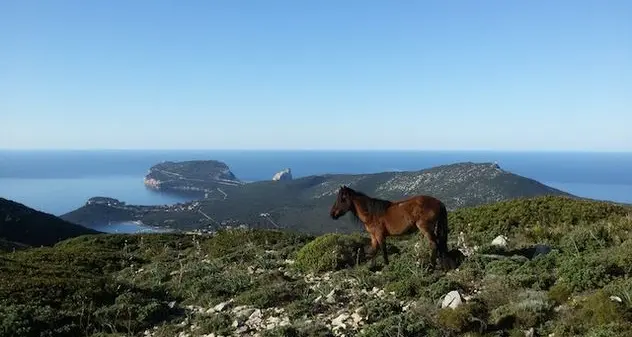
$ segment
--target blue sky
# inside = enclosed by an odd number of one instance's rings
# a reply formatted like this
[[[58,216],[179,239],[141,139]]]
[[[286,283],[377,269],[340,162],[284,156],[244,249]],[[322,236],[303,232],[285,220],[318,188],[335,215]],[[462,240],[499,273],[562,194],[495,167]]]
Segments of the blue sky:
[[[392,149],[595,150],[632,151],[632,1],[494,1],[271,1],[150,1],[16,0],[0,2],[0,148],[61,148]]]

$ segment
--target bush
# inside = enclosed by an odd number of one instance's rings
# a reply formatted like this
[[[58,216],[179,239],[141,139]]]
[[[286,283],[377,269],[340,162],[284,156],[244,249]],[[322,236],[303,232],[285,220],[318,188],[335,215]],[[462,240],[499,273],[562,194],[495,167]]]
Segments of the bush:
[[[627,310],[623,304],[610,300],[608,293],[600,289],[584,298],[577,301],[577,303],[563,311],[558,323],[553,330],[558,335],[581,335],[604,336],[616,335],[619,336],[629,336],[632,334],[631,313]]]
[[[510,323],[510,327],[518,327],[524,329],[537,326],[548,318],[553,308],[553,304],[549,299],[546,292],[540,292],[530,290],[519,293],[517,297],[511,302],[498,307],[491,311],[491,320],[495,325],[500,326]]]
[[[485,329],[485,323],[488,318],[488,312],[486,306],[480,302],[473,301],[464,304],[454,309],[448,307],[439,310],[436,317],[437,323],[442,327],[453,333],[461,333],[469,331],[480,331]]]
[[[354,266],[358,263],[366,261],[365,247],[370,243],[368,238],[358,235],[347,235],[330,233],[318,237],[301,248],[296,255],[296,267],[304,271],[317,272],[332,271]]]

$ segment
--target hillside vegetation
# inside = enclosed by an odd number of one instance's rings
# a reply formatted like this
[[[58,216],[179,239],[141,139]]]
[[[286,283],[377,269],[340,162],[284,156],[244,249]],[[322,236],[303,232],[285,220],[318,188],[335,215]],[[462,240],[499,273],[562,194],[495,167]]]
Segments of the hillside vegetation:
[[[416,235],[388,240],[390,265],[384,266],[378,257],[378,270],[370,270],[364,252],[369,241],[365,233],[310,235],[268,230],[223,230],[211,235],[158,234],[118,235],[90,235],[66,240],[54,246],[0,254],[0,336],[343,336],[525,336],[525,332],[537,336],[632,336],[632,218],[630,209],[605,203],[578,200],[562,197],[537,197],[503,202],[450,212],[450,248],[459,248],[465,255],[458,268],[445,272],[428,270],[429,254],[426,243]],[[495,246],[490,244],[499,234],[506,237],[506,245]]]
[[[41,212],[11,200],[0,198],[0,250],[10,250],[22,248],[26,246],[30,246],[51,245],[63,240],[85,234],[96,234],[100,232],[66,221],[59,218],[51,214]]]
[[[566,193],[531,179],[508,172],[491,163],[476,163],[466,162],[434,167],[418,171],[402,172],[386,172],[371,174],[329,174],[305,177],[287,181],[262,181],[236,186],[225,186],[207,190],[205,199],[171,207],[144,207],[129,205],[122,207],[101,207],[97,205],[87,205],[61,217],[79,224],[87,224],[97,221],[104,222],[110,220],[140,220],[149,225],[177,227],[181,229],[214,228],[222,227],[224,223],[245,224],[254,228],[285,228],[313,234],[321,234],[333,231],[350,232],[357,230],[357,225],[349,221],[334,221],[327,215],[340,185],[344,184],[374,197],[396,200],[418,194],[429,194],[440,198],[450,210],[480,205],[521,197],[548,195],[571,196]],[[179,186],[183,188],[206,188],[206,184],[193,179]],[[191,174],[187,169],[174,174]],[[176,178],[173,183],[181,184]]]

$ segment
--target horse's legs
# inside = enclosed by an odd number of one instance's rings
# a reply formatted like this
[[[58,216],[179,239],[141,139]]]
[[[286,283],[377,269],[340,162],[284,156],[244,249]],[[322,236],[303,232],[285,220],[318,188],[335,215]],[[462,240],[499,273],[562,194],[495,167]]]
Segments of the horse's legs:
[[[377,253],[377,249],[379,248],[379,243],[376,237],[372,232],[371,234],[371,247],[369,253],[371,260],[371,268],[374,268],[375,266],[375,261]]]
[[[437,246],[437,239],[433,232],[430,229],[426,224],[425,222],[421,222],[416,225],[419,229],[427,239],[429,243],[431,250],[431,269],[433,269],[433,271],[436,266],[437,254],[438,247]]]
[[[383,234],[379,234],[378,236],[377,234],[377,240],[379,247],[382,251],[385,265],[388,265],[389,263],[387,254],[386,243],[386,239],[384,235]]]

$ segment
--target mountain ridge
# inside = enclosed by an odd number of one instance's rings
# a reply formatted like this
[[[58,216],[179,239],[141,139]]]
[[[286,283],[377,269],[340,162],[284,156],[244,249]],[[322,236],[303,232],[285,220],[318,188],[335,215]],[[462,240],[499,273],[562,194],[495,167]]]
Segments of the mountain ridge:
[[[42,212],[15,201],[0,197],[0,240],[4,241],[0,245],[6,249],[15,248],[21,248],[25,246],[49,246],[66,239],[86,234],[99,234],[100,232],[60,218],[48,213]]]

